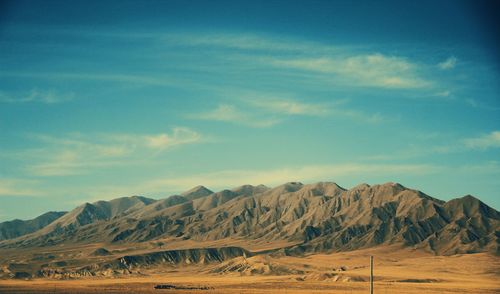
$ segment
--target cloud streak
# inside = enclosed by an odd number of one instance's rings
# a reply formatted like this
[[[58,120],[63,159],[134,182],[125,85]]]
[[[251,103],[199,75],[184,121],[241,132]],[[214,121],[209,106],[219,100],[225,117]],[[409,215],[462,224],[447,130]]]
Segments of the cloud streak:
[[[110,199],[125,195],[147,195],[151,197],[166,196],[184,191],[198,185],[204,185],[215,190],[231,188],[246,184],[275,186],[292,181],[298,181],[307,183],[321,181],[344,181],[349,178],[354,177],[361,179],[371,178],[375,174],[393,179],[398,177],[402,174],[419,176],[441,172],[444,168],[439,166],[424,164],[383,164],[347,163],[345,164],[334,164],[291,166],[285,166],[280,168],[262,169],[238,169],[224,170],[179,176],[167,175],[146,181],[133,183],[129,186],[105,186],[81,189],[78,193],[94,200],[105,199]]]
[[[399,89],[411,89],[426,88],[430,87],[432,83],[419,76],[418,71],[418,66],[404,58],[400,57],[388,56],[379,53],[372,54],[349,56],[328,56],[315,58],[275,59],[271,61],[274,66],[297,69],[305,71],[314,72],[328,75],[332,79],[337,79],[337,82],[342,82],[346,84],[362,86]]]
[[[69,101],[74,99],[75,95],[72,93],[63,94],[53,90],[48,90],[44,91],[36,89],[32,89],[32,90],[26,93],[19,95],[8,94],[0,91],[0,102],[7,103],[34,103],[53,104],[65,102]]]
[[[15,197],[22,196],[40,196],[41,194],[40,190],[36,189],[33,187],[36,183],[36,181],[30,180],[21,179],[7,178],[0,178],[0,197],[5,196],[17,196]]]
[[[44,135],[37,135],[33,137],[46,145],[42,150],[34,150],[31,154],[38,162],[29,166],[28,170],[32,175],[41,176],[63,176],[83,174],[87,173],[93,169],[130,164],[129,159],[140,159],[140,155],[153,156],[166,150],[178,147],[184,145],[193,144],[201,142],[202,138],[201,134],[188,128],[177,127],[172,130],[172,133],[163,133],[152,135],[114,134],[108,134],[96,136],[85,136],[78,134],[69,135],[61,138]]]
[[[283,38],[253,34],[210,33],[199,34],[193,33],[189,34],[169,33],[158,37],[168,46],[208,47],[212,47],[222,49],[256,51],[261,51],[261,53],[274,53],[278,52],[285,53],[294,53],[301,52],[322,53],[331,52],[339,49],[338,48],[316,42],[301,40],[296,40],[288,38]]]
[[[226,122],[260,128],[270,127],[281,122],[281,120],[277,118],[272,118],[256,115],[249,112],[244,112],[240,110],[235,106],[230,104],[220,104],[214,109],[210,111],[194,114],[188,115],[188,118],[202,120],[218,121],[222,122]]]
[[[500,148],[500,131],[492,131],[492,132],[488,134],[484,134],[478,137],[465,139],[464,142],[465,146],[470,149],[475,149],[484,150],[492,148]]]
[[[447,70],[452,69],[456,66],[457,60],[457,58],[453,56],[451,56],[442,62],[438,63],[438,67],[443,70]]]
[[[247,99],[248,104],[261,109],[265,111],[286,115],[318,116],[325,116],[330,114],[330,106],[325,104],[319,103],[307,103],[294,100],[290,99],[286,99],[274,98],[261,98]]]
[[[187,115],[187,118],[201,120],[217,121],[243,125],[258,128],[267,128],[283,122],[288,118],[294,116],[306,116],[324,118],[341,118],[368,123],[377,123],[387,120],[379,113],[367,113],[338,106],[347,102],[343,99],[334,100],[327,103],[309,102],[305,102],[289,98],[282,98],[278,95],[267,93],[244,93],[235,101],[240,101],[240,107],[230,104],[220,104],[212,110]]]
[[[279,114],[291,116],[312,116],[325,118],[329,117],[340,118],[345,118],[358,121],[370,123],[377,123],[387,120],[379,113],[365,113],[361,111],[340,107],[340,105],[346,103],[346,100],[336,100],[329,103],[320,103],[302,102],[290,99],[276,99],[272,98],[268,99],[259,99],[248,100],[248,104],[252,105],[266,111]]]
[[[34,72],[0,71],[0,76],[4,77],[13,78],[42,79],[40,80],[71,80],[97,82],[106,82],[143,85],[154,86],[177,86],[188,82],[169,76],[153,75],[142,75],[130,74],[112,73],[114,72],[106,73],[84,72],[73,73],[71,72],[60,72],[56,71],[48,72]],[[14,99],[16,98],[5,97],[10,99]]]
[[[356,86],[373,87],[388,89],[422,89],[431,87],[434,82],[427,80],[421,72],[422,66],[406,57],[400,56],[393,56],[374,52],[368,49],[356,48],[357,52],[353,54],[353,48],[344,46],[333,46],[323,43],[272,36],[250,34],[212,33],[205,34],[168,32],[164,33],[129,34],[124,32],[114,32],[109,35],[121,38],[135,38],[139,40],[148,42],[158,49],[158,58],[165,57],[166,52],[176,52],[182,47],[183,53],[175,56],[181,58],[199,54],[200,49],[210,58],[204,61],[215,61],[218,66],[199,64],[193,67],[189,67],[190,61],[184,62],[180,58],[178,66],[184,70],[188,69],[195,72],[202,73],[218,71],[222,74],[226,72],[240,71],[244,68],[259,68],[260,72],[273,72],[277,68],[284,68],[289,75],[292,69],[319,74],[331,82],[348,87]],[[46,79],[61,79],[91,81],[129,83],[151,86],[175,86],[191,84],[189,79],[181,80],[177,74],[165,75],[164,71],[147,75],[131,73],[76,72],[14,72],[0,72],[1,76],[12,77]],[[456,59],[452,59],[443,63],[446,68],[454,66]],[[221,68],[221,61],[225,62]]]

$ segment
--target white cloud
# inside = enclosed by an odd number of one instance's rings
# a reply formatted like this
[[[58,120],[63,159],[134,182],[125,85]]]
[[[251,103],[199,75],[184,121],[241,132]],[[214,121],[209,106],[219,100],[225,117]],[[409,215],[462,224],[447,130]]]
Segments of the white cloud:
[[[457,61],[457,58],[453,56],[451,56],[442,62],[438,63],[438,67],[443,70],[453,69],[456,65]]]
[[[233,105],[225,104],[221,104],[215,109],[210,111],[197,114],[193,114],[188,116],[190,118],[195,119],[228,122],[236,124],[240,124],[249,126],[262,128],[269,127],[281,122],[281,120],[276,118],[272,118],[254,115],[250,112],[245,112],[241,111]]]
[[[84,136],[80,134],[72,134],[62,138],[43,135],[32,136],[36,139],[45,143],[46,145],[43,149],[31,151],[31,155],[36,163],[29,166],[28,169],[32,174],[39,176],[60,176],[82,174],[89,172],[91,169],[130,164],[132,159],[139,160],[144,157],[153,156],[167,149],[174,148],[183,145],[198,143],[202,140],[202,136],[195,131],[188,128],[177,127],[173,129],[171,134],[164,133],[153,135],[111,134],[92,136]]]
[[[9,95],[0,91],[0,102],[9,103],[25,103],[34,102],[48,104],[54,104],[68,101],[74,99],[74,93],[62,94],[56,91],[52,90],[42,91],[37,89],[33,89],[26,93],[19,95]]]
[[[387,56],[380,54],[370,54],[368,55],[358,55],[346,57],[338,56],[333,56],[317,58],[281,59],[275,59],[271,62],[276,66],[288,67],[331,75],[337,79],[346,83],[364,86],[388,88],[422,88],[430,86],[430,82],[418,76],[418,66],[404,58],[399,57]]]
[[[479,149],[483,150],[493,148],[500,148],[500,131],[492,131],[491,133],[487,134],[474,138],[469,138],[464,140],[464,143],[467,148],[474,149]]]

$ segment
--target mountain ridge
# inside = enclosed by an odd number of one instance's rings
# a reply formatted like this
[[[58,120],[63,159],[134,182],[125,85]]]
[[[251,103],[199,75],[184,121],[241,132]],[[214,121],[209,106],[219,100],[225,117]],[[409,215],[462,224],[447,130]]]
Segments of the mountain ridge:
[[[15,219],[10,221],[0,222],[0,241],[14,238],[34,232],[48,225],[62,216],[68,212],[65,211],[50,211],[41,215],[29,220],[25,220]]]
[[[135,196],[84,204],[37,231],[12,239],[0,242],[0,247],[14,248],[52,245],[66,242],[85,243],[99,242],[110,243],[145,242],[166,238],[176,238],[181,240],[212,241],[228,238],[235,238],[256,241],[263,240],[271,242],[289,242],[297,245],[287,250],[296,254],[311,252],[345,251],[395,243],[422,248],[440,254],[450,254],[488,251],[498,253],[498,244],[500,221],[500,213],[469,194],[446,202],[393,182],[377,185],[360,184],[348,190],[332,182],[322,182],[304,185],[298,182],[290,182],[273,188],[247,185],[215,192],[203,186],[197,186],[181,194],[158,200]]]

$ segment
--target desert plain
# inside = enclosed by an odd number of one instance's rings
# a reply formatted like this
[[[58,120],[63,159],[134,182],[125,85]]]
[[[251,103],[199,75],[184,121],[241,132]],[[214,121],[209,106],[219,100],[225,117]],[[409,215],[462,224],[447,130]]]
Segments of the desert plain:
[[[10,279],[0,280],[0,293],[194,293],[369,293],[369,257],[374,255],[374,293],[500,293],[500,258],[490,253],[462,254],[447,256],[437,256],[420,249],[403,248],[398,245],[394,245],[330,254],[312,254],[301,257],[258,255],[247,258],[236,258],[226,262],[207,265],[159,266],[144,268],[131,274],[112,277],[84,277],[61,279]],[[209,288],[204,290],[162,289],[153,289],[157,284],[167,284],[182,288]],[[47,251],[63,255],[66,249],[72,251],[78,249],[83,252],[93,250],[89,247],[79,248],[54,248]]]

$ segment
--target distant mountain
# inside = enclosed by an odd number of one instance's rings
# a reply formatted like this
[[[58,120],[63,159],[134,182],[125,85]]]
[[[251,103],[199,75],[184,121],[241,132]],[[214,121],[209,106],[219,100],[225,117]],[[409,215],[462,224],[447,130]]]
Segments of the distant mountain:
[[[128,214],[141,209],[155,202],[156,200],[140,196],[118,198],[108,201],[100,201],[93,203],[86,203],[78,207],[47,224],[38,228],[35,233],[38,235],[45,235],[44,241],[48,245],[52,244],[52,240],[46,236],[55,235],[74,234],[82,227],[99,222],[100,223]]]
[[[17,219],[0,223],[0,240],[10,239],[25,235],[36,231],[46,226],[59,218],[67,212],[48,212],[30,220],[25,220],[27,221]]]
[[[296,182],[292,182],[273,188],[247,185],[215,193],[200,185],[184,193],[157,201],[142,197],[128,197],[82,205],[38,231],[15,239],[0,242],[0,246],[8,248],[42,246],[67,242],[80,243],[127,243],[151,241],[168,237],[181,240],[213,241],[227,238],[241,240],[272,242],[279,244],[296,244],[281,248],[285,254],[300,255],[307,252],[325,252],[355,250],[385,244],[397,244],[420,248],[440,254],[452,254],[488,251],[498,253],[500,230],[500,213],[471,195],[445,202],[429,196],[417,190],[407,188],[397,183],[389,183],[371,186],[363,184],[347,190],[330,181],[307,185]]]

